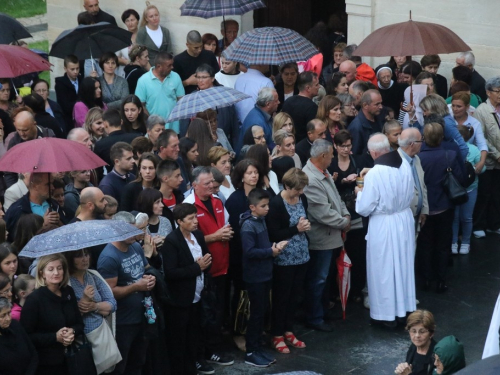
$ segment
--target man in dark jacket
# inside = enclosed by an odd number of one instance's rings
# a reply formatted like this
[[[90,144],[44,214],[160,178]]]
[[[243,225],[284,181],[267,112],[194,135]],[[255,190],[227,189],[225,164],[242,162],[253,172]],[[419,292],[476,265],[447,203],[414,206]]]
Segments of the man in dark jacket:
[[[98,0],[84,0],[84,5],[83,3],[84,8],[93,18],[95,23],[103,22],[107,22],[111,24],[116,26],[117,24],[115,18],[111,15],[107,13],[100,9]]]
[[[472,79],[470,85],[470,91],[475,94],[479,96],[483,102],[486,102],[487,98],[485,86],[485,79],[474,69],[475,61],[475,57],[472,52],[468,51],[469,52],[463,52],[458,55],[456,59],[456,64],[458,65],[465,66],[472,71]]]
[[[28,193],[11,205],[7,211],[5,218],[8,234],[8,241],[12,242],[15,236],[17,224],[20,217],[26,214],[34,213],[44,218],[44,225],[52,224],[53,225],[62,225],[60,222],[59,207],[55,201],[50,199],[49,188],[49,173],[33,173],[30,178],[30,182],[28,188]]]
[[[310,156],[310,152],[313,142],[317,139],[326,139],[326,124],[322,121],[318,119],[313,119],[307,123],[306,130],[307,128],[307,135],[304,139],[297,143],[295,151],[299,157],[303,167],[306,163]]]
[[[55,78],[55,90],[58,104],[59,104],[63,112],[67,132],[68,131],[73,128],[74,121],[73,120],[73,108],[78,98],[78,93],[79,87],[83,78],[80,74],[80,67],[78,58],[73,55],[69,55],[64,58],[64,69],[65,73],[64,76]]]

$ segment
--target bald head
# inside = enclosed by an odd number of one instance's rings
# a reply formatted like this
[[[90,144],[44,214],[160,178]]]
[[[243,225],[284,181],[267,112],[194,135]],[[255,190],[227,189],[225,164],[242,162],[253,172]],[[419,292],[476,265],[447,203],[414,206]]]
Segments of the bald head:
[[[80,200],[81,214],[85,216],[87,220],[96,219],[100,215],[104,214],[107,203],[107,201],[105,200],[103,192],[97,187],[87,187],[82,190],[80,196]]]
[[[403,130],[401,134],[398,139],[399,145],[408,156],[413,157],[419,152],[421,147],[422,141],[422,136],[419,130],[415,128],[409,128],[404,130]]]
[[[374,133],[368,141],[367,147],[371,155],[374,160],[383,155],[390,152],[390,144],[388,138],[384,134],[380,133]]]
[[[100,189],[95,187],[87,187],[82,190],[80,194],[80,205],[84,205],[90,202],[93,203],[95,197],[98,192],[102,193]]]
[[[84,8],[90,15],[95,16],[98,14],[99,10],[99,1],[97,0],[84,0],[83,5]]]
[[[85,129],[81,128],[73,128],[68,134],[67,139],[73,141],[74,141],[83,145],[90,149],[92,145],[92,142],[89,134]]]
[[[346,76],[346,80],[348,85],[355,81],[356,77],[356,65],[353,61],[349,60],[345,60],[347,61],[342,62],[339,67],[339,72],[344,73]]]
[[[23,141],[28,141],[34,139],[36,139],[37,135],[37,129],[35,119],[33,114],[27,111],[20,111],[14,118],[14,125],[18,134]]]

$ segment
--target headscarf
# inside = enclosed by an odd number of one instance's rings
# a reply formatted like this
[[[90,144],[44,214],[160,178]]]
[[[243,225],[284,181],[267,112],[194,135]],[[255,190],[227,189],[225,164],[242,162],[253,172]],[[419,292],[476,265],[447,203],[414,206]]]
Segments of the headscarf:
[[[414,119],[416,119],[422,128],[424,124],[423,111],[420,107],[420,103],[427,94],[427,85],[421,84],[412,85],[413,95],[413,101],[415,109],[415,114]],[[406,88],[404,95],[405,101],[408,106],[410,103],[410,94],[411,88],[410,86]],[[405,113],[403,124],[403,129],[410,127],[410,118],[408,113]]]
[[[391,79],[389,87],[386,88],[381,85],[379,77],[379,73],[384,70],[389,70],[391,73],[391,77],[392,75],[392,69],[388,66],[381,66],[377,71],[376,75],[378,82],[378,87],[382,90],[386,90],[390,88],[391,88],[394,83],[395,82]]]
[[[463,345],[455,336],[451,335],[445,337],[437,343],[434,349],[434,353],[438,355],[440,360],[443,365],[444,369],[441,375],[450,375],[455,373],[464,368],[466,365]],[[437,374],[435,369],[433,374]]]

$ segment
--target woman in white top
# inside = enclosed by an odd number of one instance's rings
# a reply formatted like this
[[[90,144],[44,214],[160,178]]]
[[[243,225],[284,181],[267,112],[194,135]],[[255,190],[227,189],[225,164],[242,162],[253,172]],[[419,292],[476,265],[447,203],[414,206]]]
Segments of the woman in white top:
[[[231,170],[231,156],[229,151],[223,147],[219,146],[215,146],[209,149],[208,156],[209,161],[210,159],[211,166],[217,168],[225,177],[225,179],[220,186],[219,189],[226,199],[235,191],[235,189],[231,182],[230,176]]]
[[[159,52],[165,51],[172,54],[172,45],[170,39],[170,34],[168,29],[160,25],[160,15],[157,7],[153,5],[148,5],[144,11],[139,30],[138,31],[136,41],[137,44],[146,46],[148,48],[149,56],[149,61],[152,67],[156,56]]]
[[[139,27],[139,23],[140,17],[137,11],[133,9],[127,9],[122,13],[121,18],[122,22],[126,25],[128,31],[132,33],[131,39],[131,43],[128,47],[124,48],[116,53],[119,61],[119,65],[115,73],[120,76],[125,77],[124,67],[131,63],[129,55],[130,50],[133,44],[135,43]]]
[[[223,55],[220,59],[221,70],[215,74],[215,78],[219,84],[226,87],[233,88],[238,77],[244,73],[239,70],[239,63],[232,61],[227,60]]]

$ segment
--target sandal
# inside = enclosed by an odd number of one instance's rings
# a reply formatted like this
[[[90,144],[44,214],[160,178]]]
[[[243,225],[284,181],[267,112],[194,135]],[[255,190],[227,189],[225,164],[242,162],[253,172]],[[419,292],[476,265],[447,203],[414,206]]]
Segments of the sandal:
[[[274,347],[279,353],[284,354],[288,354],[291,352],[290,351],[285,342],[283,336],[276,336],[272,338],[272,343]]]
[[[291,333],[285,333],[285,337],[286,339],[293,347],[301,349],[306,347],[306,344],[302,341],[298,340],[293,333],[289,332]]]

